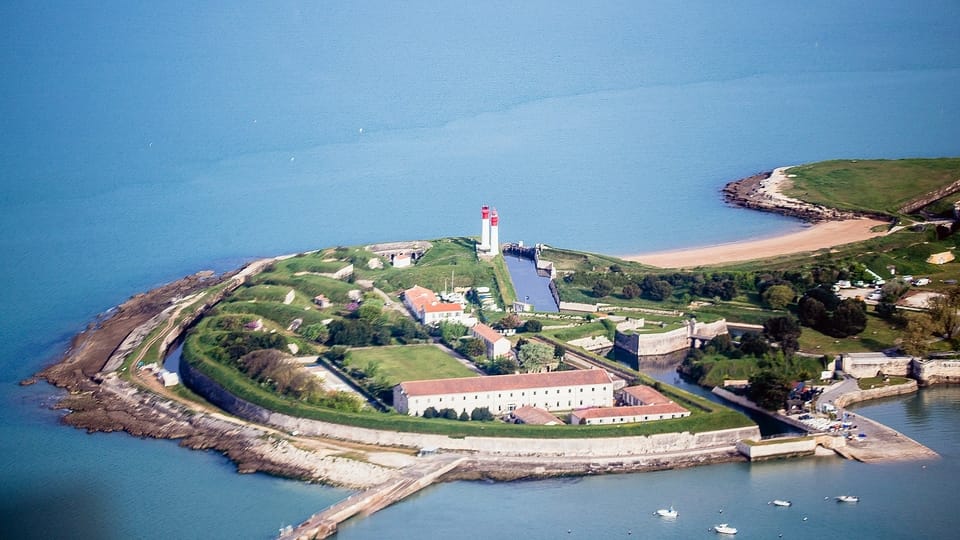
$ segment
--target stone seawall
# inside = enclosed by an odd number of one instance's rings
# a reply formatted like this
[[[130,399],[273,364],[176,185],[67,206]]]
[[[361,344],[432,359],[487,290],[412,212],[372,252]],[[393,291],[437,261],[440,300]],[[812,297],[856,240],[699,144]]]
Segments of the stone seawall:
[[[931,359],[922,361],[916,360],[913,363],[913,375],[922,386],[945,383],[960,383],[960,360],[954,359]]]
[[[918,386],[916,381],[910,380],[903,384],[865,390],[861,390],[844,394],[834,400],[834,404],[838,407],[842,408],[854,403],[875,399],[903,395],[917,392]]]
[[[430,447],[448,451],[477,452],[491,455],[581,458],[620,456],[638,456],[698,450],[715,447],[734,446],[739,439],[761,437],[757,426],[700,433],[672,433],[643,436],[608,438],[579,438],[545,439],[494,437],[472,437],[455,438],[443,435],[377,430],[294,417],[265,409],[234,396],[187,362],[182,362],[181,375],[185,384],[211,402],[229,413],[251,421],[267,424],[287,431],[309,436],[318,436],[381,446],[416,448]]]

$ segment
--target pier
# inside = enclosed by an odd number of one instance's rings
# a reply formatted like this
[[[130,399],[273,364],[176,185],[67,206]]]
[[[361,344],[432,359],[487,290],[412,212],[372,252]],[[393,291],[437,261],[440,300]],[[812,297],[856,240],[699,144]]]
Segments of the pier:
[[[395,503],[427,487],[462,463],[467,458],[459,455],[437,455],[422,458],[423,462],[398,472],[397,477],[365,491],[352,495],[346,499],[312,516],[295,528],[281,531],[278,540],[307,540],[327,538],[336,533],[340,524],[357,515],[369,515]]]
[[[858,426],[848,437],[819,430],[792,417],[764,410],[745,398],[720,388],[716,386],[712,393],[726,400],[751,409],[801,429],[811,435],[816,435],[815,445],[827,448],[846,458],[864,462],[881,462],[932,459],[940,456],[936,452],[899,432],[885,425],[855,413],[850,420]],[[787,453],[796,453],[796,448],[787,448]]]

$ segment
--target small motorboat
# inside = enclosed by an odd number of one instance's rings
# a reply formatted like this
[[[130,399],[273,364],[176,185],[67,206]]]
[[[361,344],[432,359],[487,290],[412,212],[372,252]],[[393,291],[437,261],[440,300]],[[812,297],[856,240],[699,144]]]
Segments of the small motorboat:
[[[851,503],[855,503],[859,502],[859,497],[851,495],[841,495],[836,497],[837,502]]]
[[[736,528],[732,527],[725,523],[721,524],[718,524],[713,527],[714,531],[721,534],[735,535],[738,532]]]
[[[788,500],[784,500],[776,499],[767,504],[771,504],[775,506],[784,507],[788,507],[792,505],[792,502]]]
[[[668,518],[672,519],[678,517],[678,513],[672,506],[668,509],[658,509],[655,513],[658,517]]]

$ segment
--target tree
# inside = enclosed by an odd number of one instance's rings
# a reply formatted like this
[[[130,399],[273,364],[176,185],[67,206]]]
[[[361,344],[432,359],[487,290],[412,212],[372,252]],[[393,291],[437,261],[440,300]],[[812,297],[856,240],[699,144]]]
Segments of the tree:
[[[798,339],[801,334],[801,328],[797,320],[788,315],[788,316],[775,317],[767,319],[764,323],[764,334],[770,339],[780,344],[781,349],[785,354],[789,355],[799,349]]]
[[[460,414],[458,418],[459,421],[469,421],[470,419],[470,415],[465,411],[467,410],[463,410]]]
[[[495,326],[501,329],[516,329],[522,324],[519,316],[514,313],[511,313],[497,322]]]
[[[672,293],[672,287],[667,281],[661,280],[656,280],[651,284],[649,288],[645,289],[645,294],[647,298],[656,301],[662,301],[670,297]]]
[[[494,420],[494,416],[490,411],[488,407],[477,407],[479,408],[474,408],[470,415],[470,419],[474,421],[490,421]]]
[[[539,343],[525,343],[519,350],[519,358],[520,362],[527,371],[539,371],[540,367],[553,359],[553,348],[548,345]]]
[[[921,313],[911,317],[908,319],[905,330],[902,335],[901,348],[904,353],[914,356],[925,356],[930,348],[930,337],[934,326],[934,322],[928,314]]]
[[[598,298],[602,298],[608,296],[612,292],[613,288],[609,281],[603,280],[598,280],[594,285],[592,289],[593,295]]]
[[[791,286],[784,284],[778,284],[766,288],[761,295],[761,299],[770,309],[779,310],[783,309],[792,302],[796,294]]]
[[[483,341],[477,338],[469,338],[465,339],[461,339],[456,349],[461,354],[469,358],[473,358],[483,356],[486,351]]]
[[[745,355],[760,358],[769,352],[769,344],[759,334],[751,333],[746,333],[741,336],[740,351]]]
[[[435,418],[438,416],[438,412],[435,407],[431,406],[425,409],[422,415],[425,418]]]
[[[560,344],[556,344],[554,347],[554,358],[558,358],[561,359],[565,357],[565,354],[566,350],[564,346]]]
[[[321,323],[313,324],[301,327],[299,332],[302,336],[315,342],[322,343],[326,342],[329,337],[329,332],[327,326]]]
[[[365,300],[355,313],[358,318],[372,323],[378,319],[381,315],[383,310],[383,304],[380,300],[368,299],[370,300]]]
[[[828,317],[828,313],[824,304],[815,298],[809,296],[805,296],[798,302],[798,316],[801,323],[806,326],[814,328],[819,328]]]
[[[516,360],[511,356],[502,356],[489,361],[484,369],[489,374],[493,375],[508,374],[512,374],[517,372],[519,368]]]
[[[938,333],[946,339],[952,339],[960,327],[960,292],[960,288],[955,287],[949,290],[946,294],[935,296],[928,301],[928,313],[934,329]]]
[[[749,378],[749,382],[748,397],[759,406],[768,410],[776,410],[784,407],[789,391],[788,382],[784,376],[769,369],[761,369]]]
[[[834,337],[846,337],[861,333],[866,327],[867,320],[866,315],[866,307],[864,302],[855,299],[849,298],[841,301],[830,318],[827,326],[825,329],[828,334]]]
[[[542,330],[543,326],[541,321],[532,319],[526,321],[524,325],[524,331],[532,333],[540,332]]]
[[[458,340],[462,337],[466,335],[468,329],[465,325],[458,323],[445,321],[440,324],[438,329],[440,334],[441,340],[449,346],[455,347]]]
[[[622,292],[624,298],[629,299],[633,299],[639,297],[641,293],[640,287],[634,283],[629,283],[623,287]]]
[[[371,344],[372,334],[372,329],[369,321],[354,319],[340,319],[330,323],[329,328],[330,336],[329,340],[332,344],[356,346],[365,346]]]

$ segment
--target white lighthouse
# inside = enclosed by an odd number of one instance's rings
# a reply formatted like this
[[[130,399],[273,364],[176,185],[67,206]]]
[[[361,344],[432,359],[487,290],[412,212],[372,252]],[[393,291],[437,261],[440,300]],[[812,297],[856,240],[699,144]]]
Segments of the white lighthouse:
[[[481,208],[481,215],[482,219],[481,226],[481,240],[478,249],[482,252],[487,252],[490,248],[490,207],[484,204]]]
[[[489,253],[492,257],[499,253],[499,217],[496,209],[494,208],[490,217],[489,237]]]

